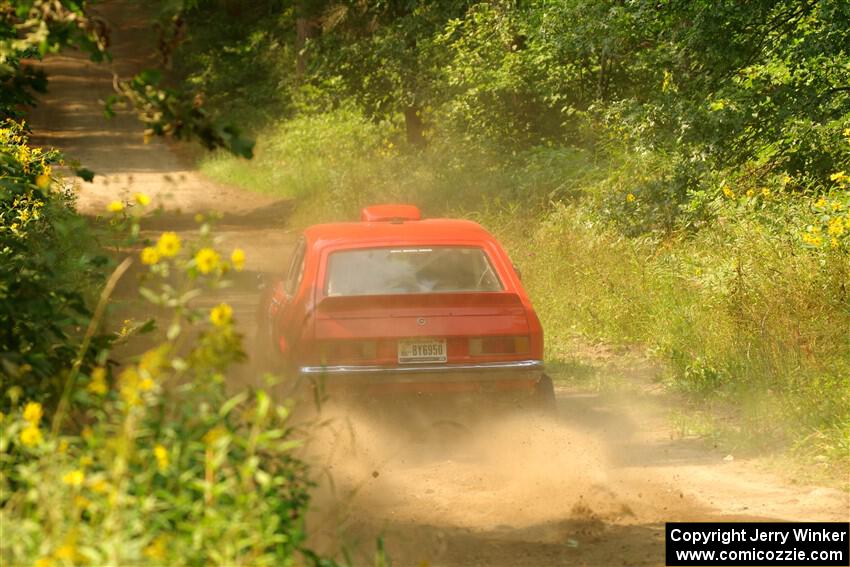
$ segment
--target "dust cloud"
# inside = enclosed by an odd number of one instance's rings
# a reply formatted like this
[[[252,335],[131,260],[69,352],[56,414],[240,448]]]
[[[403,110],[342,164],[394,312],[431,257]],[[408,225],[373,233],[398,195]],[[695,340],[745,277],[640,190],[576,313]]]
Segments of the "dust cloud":
[[[609,397],[559,389],[557,413],[552,416],[502,409],[472,412],[462,408],[421,407],[386,399],[383,404],[329,404],[309,420],[303,457],[310,463],[318,483],[308,527],[315,548],[351,558],[354,565],[371,565],[378,536],[382,538],[394,565],[650,565],[663,565],[663,528],[666,521],[807,520],[847,520],[847,495],[837,490],[790,485],[764,471],[726,460],[700,440],[675,438],[664,424],[664,412],[655,404],[637,396]]]
[[[448,540],[463,534],[479,534],[527,543],[550,543],[576,547],[603,532],[606,524],[637,521],[636,508],[641,506],[634,495],[617,493],[617,481],[604,440],[550,417],[520,412],[494,412],[473,417],[437,415],[411,408],[403,415],[389,418],[375,414],[368,408],[337,405],[323,410],[312,431],[305,456],[321,479],[311,523],[315,539],[325,548],[368,547],[373,536],[383,534],[395,560],[425,560],[434,565],[447,555]],[[335,525],[333,534],[324,529]]]

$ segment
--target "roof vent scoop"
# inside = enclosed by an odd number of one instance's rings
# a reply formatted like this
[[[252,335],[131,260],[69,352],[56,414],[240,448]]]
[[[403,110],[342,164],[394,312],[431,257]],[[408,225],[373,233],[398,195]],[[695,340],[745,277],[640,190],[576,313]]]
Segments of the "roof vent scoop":
[[[395,204],[386,204],[366,207],[361,210],[360,219],[363,222],[396,222],[421,220],[421,213],[418,207],[413,205]]]

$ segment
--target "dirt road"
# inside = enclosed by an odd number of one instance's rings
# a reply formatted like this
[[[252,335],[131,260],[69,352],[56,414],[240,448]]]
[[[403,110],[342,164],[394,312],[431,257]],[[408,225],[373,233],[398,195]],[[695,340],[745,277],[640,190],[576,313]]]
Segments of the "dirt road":
[[[466,566],[663,565],[663,522],[678,520],[849,520],[848,494],[838,490],[790,483],[756,464],[677,433],[669,424],[673,400],[651,384],[652,366],[636,358],[634,372],[626,368],[625,379],[634,383],[620,393],[558,385],[558,415],[551,419],[509,416],[428,434],[412,433],[401,423],[379,423],[362,414],[339,412],[313,439],[315,469],[324,479],[311,525],[318,545],[327,549],[349,548],[357,564],[367,564],[376,536],[382,533],[395,565]],[[127,112],[107,122],[98,101],[111,94],[112,70],[124,76],[156,60],[141,56],[140,41],[154,42],[137,2],[106,2],[98,8],[114,28],[114,66],[101,66],[74,55],[53,56],[46,64],[51,90],[31,119],[39,144],[56,146],[98,173],[94,183],[79,183],[79,210],[98,215],[109,201],[139,191],[151,195],[169,211],[229,213],[219,232],[224,247],[241,246],[247,250],[249,272],[279,270],[294,238],[285,225],[287,207],[270,199],[213,183],[196,173],[162,140],[144,144],[141,125]],[[257,293],[248,285],[230,295],[238,319],[250,322]],[[157,221],[164,227],[171,223],[189,238],[192,225],[173,215]],[[605,364],[625,365],[613,355]]]
[[[486,566],[602,565],[663,565],[663,524],[668,521],[847,521],[850,514],[847,494],[835,489],[797,484],[770,471],[767,461],[735,457],[703,440],[679,434],[670,424],[672,398],[645,380],[645,366],[623,375],[633,382],[618,390],[601,392],[561,384],[556,388],[558,411],[553,419],[523,415],[494,417],[471,427],[437,431],[432,437],[412,433],[402,424],[377,423],[366,415],[339,415],[330,430],[319,436],[325,458],[323,464],[336,483],[319,498],[330,525],[345,519],[349,537],[358,536],[362,550],[383,532],[390,555],[405,565]],[[599,370],[615,372],[622,359],[603,362]]]

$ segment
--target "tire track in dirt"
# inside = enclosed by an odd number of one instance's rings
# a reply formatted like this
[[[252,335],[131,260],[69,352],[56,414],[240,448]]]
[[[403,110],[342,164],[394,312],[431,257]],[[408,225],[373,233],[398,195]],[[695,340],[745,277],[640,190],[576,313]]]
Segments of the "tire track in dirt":
[[[460,434],[416,437],[403,422],[391,424],[376,421],[366,412],[328,410],[329,423],[316,431],[307,450],[319,473],[331,475],[333,482],[323,482],[311,520],[317,545],[329,550],[350,549],[357,564],[369,564],[376,535],[383,534],[395,565],[465,566],[624,565],[663,565],[663,525],[665,521],[763,519],[804,520],[848,520],[850,505],[847,493],[831,489],[791,484],[740,459],[731,462],[699,440],[677,437],[669,427],[670,398],[639,386],[623,395],[599,393],[580,388],[558,387],[558,416],[548,419],[503,415],[465,427]],[[280,271],[295,238],[285,225],[289,204],[211,182],[193,170],[161,139],[143,143],[143,127],[129,111],[106,121],[100,102],[112,93],[112,71],[124,77],[157,62],[152,54],[155,38],[139,2],[100,2],[95,9],[114,27],[113,65],[95,64],[74,53],[50,57],[44,64],[50,79],[50,90],[30,119],[39,144],[57,147],[98,174],[94,183],[78,182],[79,210],[88,215],[100,215],[108,202],[143,191],[164,207],[166,214],[146,224],[151,234],[170,228],[190,239],[194,233],[193,213],[215,211],[225,216],[217,229],[222,250],[238,246],[247,250],[247,272],[226,295],[250,342],[257,295],[252,279],[257,272]],[[645,367],[630,373],[638,385],[647,383]]]

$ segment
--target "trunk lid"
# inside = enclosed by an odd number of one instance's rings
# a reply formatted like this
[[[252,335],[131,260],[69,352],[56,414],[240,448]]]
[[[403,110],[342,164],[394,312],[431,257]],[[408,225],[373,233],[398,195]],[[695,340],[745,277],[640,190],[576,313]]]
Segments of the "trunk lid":
[[[399,362],[398,343],[419,339],[446,340],[447,362],[469,362],[472,358],[469,353],[469,338],[500,335],[528,335],[530,331],[524,306],[517,294],[505,292],[489,292],[485,293],[466,292],[456,293],[328,297],[322,300],[317,307],[315,322],[315,337],[318,345],[348,341],[370,341],[375,344],[367,349],[369,356],[361,356],[360,363],[393,364]]]

